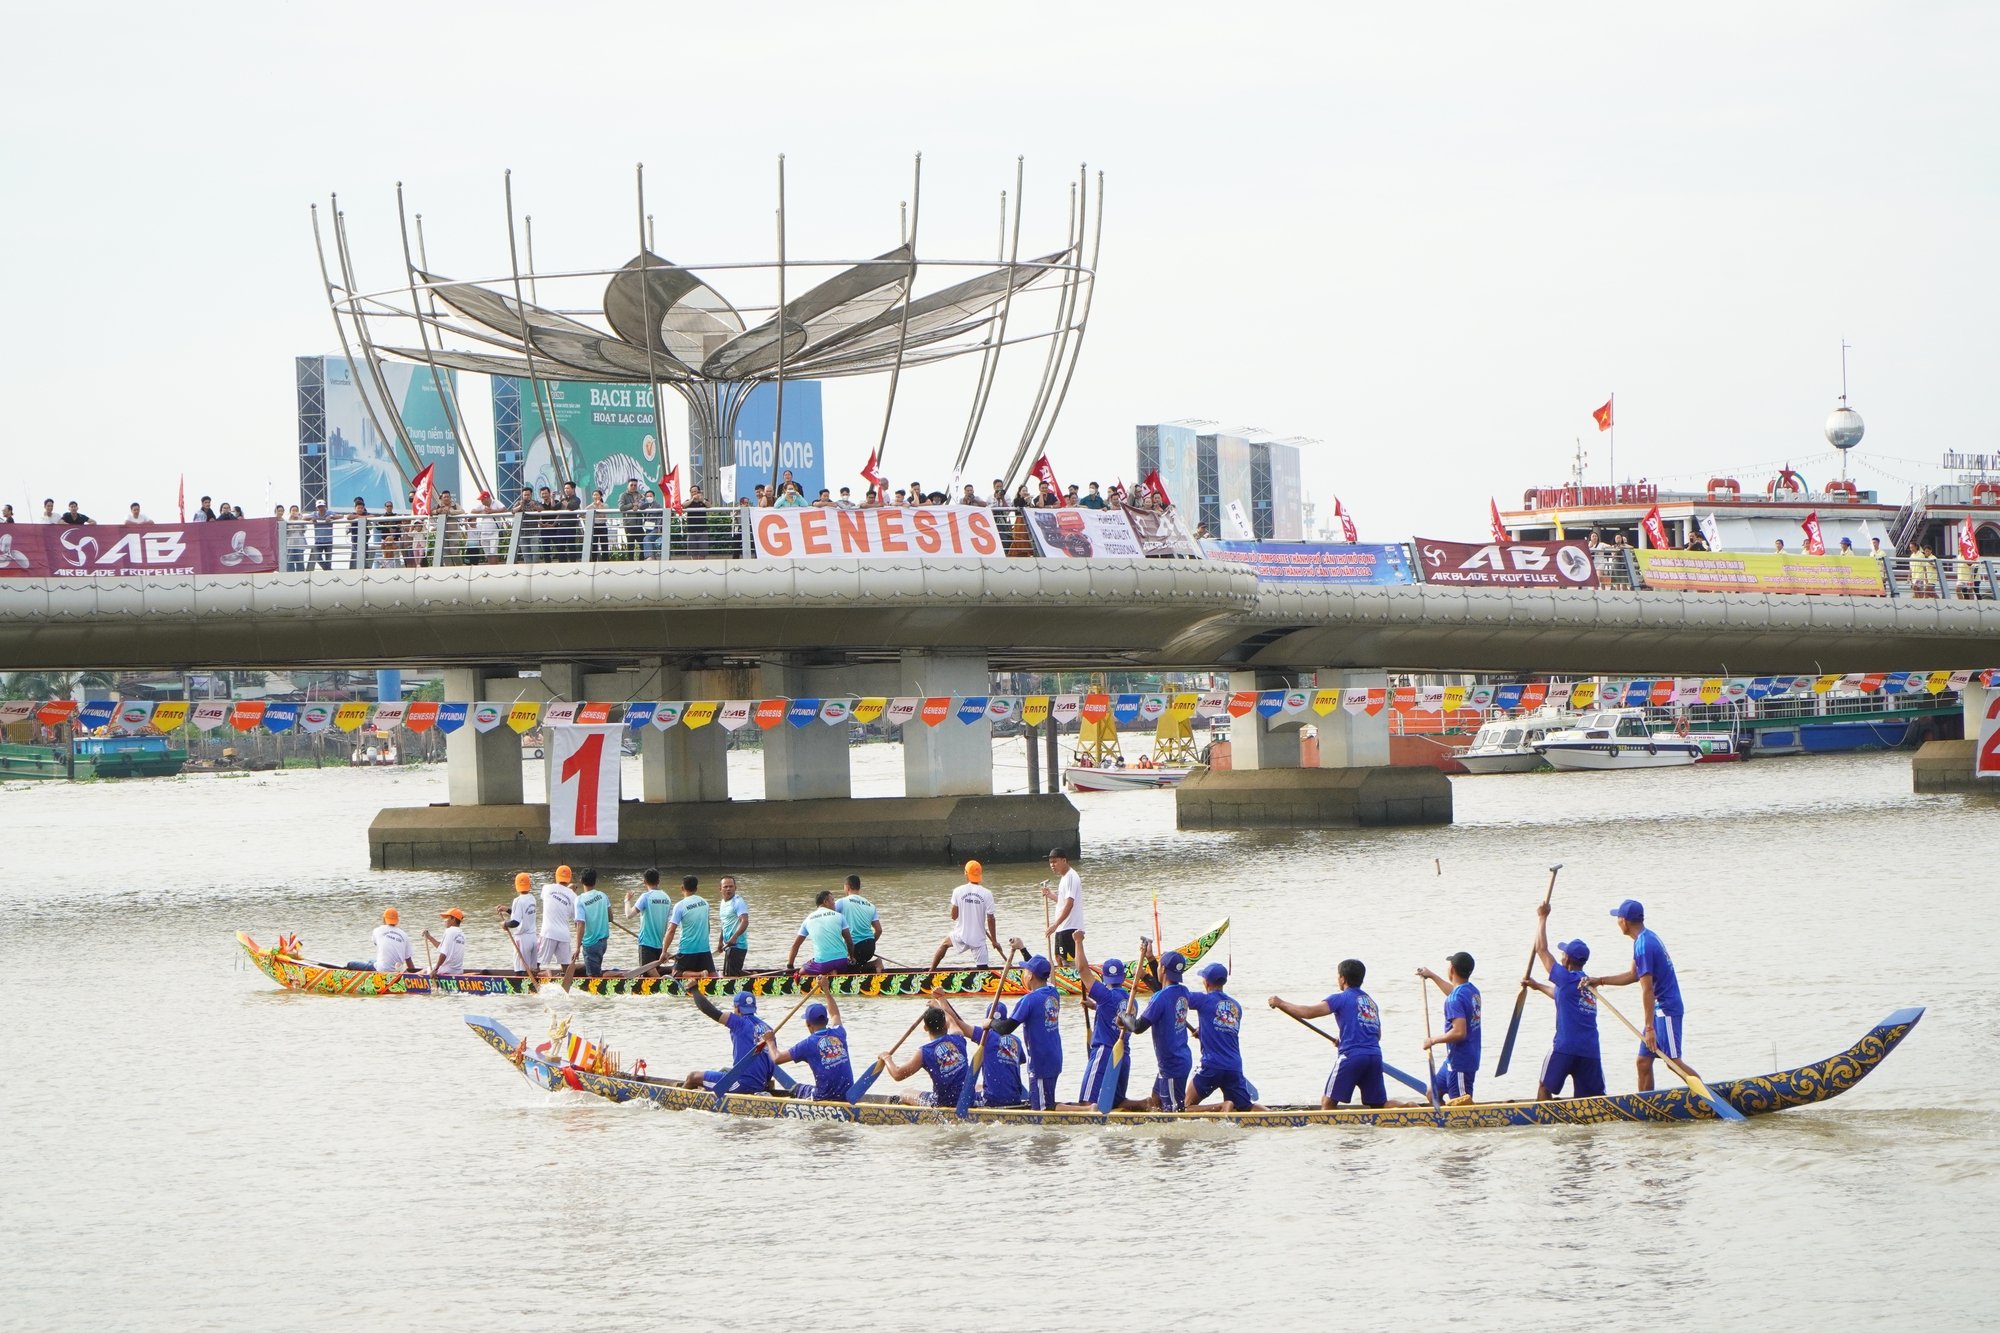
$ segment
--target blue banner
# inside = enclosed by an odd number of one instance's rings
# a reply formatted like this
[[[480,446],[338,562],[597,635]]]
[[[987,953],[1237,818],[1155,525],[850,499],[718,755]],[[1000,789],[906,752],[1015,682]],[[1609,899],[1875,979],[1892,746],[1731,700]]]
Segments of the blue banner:
[[[969,725],[985,717],[990,696],[973,696],[964,698],[956,713],[956,717],[961,723]]]
[[[87,701],[78,711],[75,718],[75,726],[80,729],[92,730],[107,726],[120,708],[122,702],[117,699]]]
[[[644,727],[653,721],[658,705],[658,701],[637,701],[626,704],[624,719],[626,727],[634,729]]]
[[[1494,707],[1501,710],[1510,711],[1519,708],[1524,686],[1517,683],[1498,686],[1496,690],[1493,702]]]
[[[823,698],[796,698],[790,704],[787,714],[787,720],[794,728],[802,728],[810,725],[818,720]]]
[[[1769,696],[1776,691],[1778,687],[1775,678],[1769,677],[1757,677],[1751,681],[1748,693],[1751,700],[1761,700]]]
[[[439,732],[449,735],[464,725],[468,718],[470,707],[469,702],[442,702],[440,706],[434,725]]]
[[[1279,690],[1259,692],[1256,708],[1256,712],[1261,716],[1268,719],[1277,715],[1283,707],[1285,699],[1285,691]]]
[[[1112,712],[1113,721],[1122,726],[1129,725],[1138,719],[1141,705],[1141,697],[1137,694],[1121,694],[1114,697]]]
[[[262,721],[266,730],[272,733],[279,733],[289,730],[295,725],[301,705],[295,702],[277,702],[267,705]]]
[[[1378,586],[1415,584],[1406,548],[1399,544],[1358,544],[1205,540],[1201,545],[1206,558],[1244,565],[1261,581]]]

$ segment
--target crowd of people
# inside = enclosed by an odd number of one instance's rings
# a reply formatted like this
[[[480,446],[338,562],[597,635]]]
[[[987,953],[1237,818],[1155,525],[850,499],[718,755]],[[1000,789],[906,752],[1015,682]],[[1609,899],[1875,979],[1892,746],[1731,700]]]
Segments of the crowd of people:
[[[1188,977],[1189,960],[1142,939],[1137,959],[1089,959],[1081,877],[1058,848],[1038,889],[1048,907],[1043,948],[1031,951],[1017,935],[1001,948],[997,906],[975,860],[949,900],[949,929],[930,962],[934,971],[953,953],[984,969],[999,951],[1003,975],[1022,974],[1029,989],[1010,1007],[998,996],[968,1018],[939,993],[898,1042],[881,1053],[863,1086],[884,1072],[896,1082],[927,1076],[929,1086],[906,1099],[923,1105],[1146,1110],[1262,1110],[1239,1045],[1246,1008],[1227,991],[1229,967],[1212,961]],[[690,981],[747,975],[751,910],[732,875],[722,876],[713,908],[691,874],[671,897],[649,869],[639,896],[625,895],[622,914],[638,947],[633,970],[609,974],[604,966],[615,916],[596,874],[558,866],[537,897],[531,873],[517,875],[513,903],[495,909],[519,969],[526,976],[672,976]],[[810,976],[814,988],[800,1004],[806,1036],[788,1046],[759,1014],[754,994],[740,992],[725,1013],[694,985],[686,987],[705,1016],[730,1030],[730,1067],[691,1071],[684,1084],[720,1093],[777,1091],[826,1100],[851,1100],[856,1086],[849,1033],[827,977],[882,969],[883,916],[851,874],[839,892],[819,891],[774,974]],[[1300,1022],[1332,1018],[1339,1055],[1319,1098],[1321,1108],[1472,1103],[1483,1054],[1483,1013],[1472,954],[1461,950],[1416,974],[1443,995],[1441,1031],[1427,1029],[1421,1048],[1433,1068],[1425,1081],[1385,1062],[1381,1008],[1363,988],[1368,968],[1357,958],[1340,961],[1332,993],[1313,1001],[1269,996],[1267,1006]],[[1624,900],[1610,912],[1631,945],[1631,966],[1613,975],[1587,975],[1591,951],[1581,938],[1550,947],[1547,903],[1539,906],[1534,952],[1547,980],[1527,974],[1521,982],[1554,1001],[1555,1035],[1538,1080],[1537,1098],[1601,1096],[1606,1090],[1597,1025],[1599,988],[1638,985],[1645,1023],[1635,1065],[1639,1091],[1653,1090],[1655,1060],[1663,1058],[1684,1076],[1684,1001],[1672,961],[1637,900]],[[1072,1099],[1062,1096],[1064,992],[1052,980],[1062,964],[1073,965],[1087,1033],[1082,1074]],[[423,933],[433,975],[466,972],[465,913],[453,906],[440,913],[441,934]],[[376,972],[417,971],[411,943],[391,907],[374,933]],[[1145,1096],[1131,1096],[1128,1042],[1149,1038],[1157,1073]],[[1423,1093],[1423,1102],[1389,1103],[1385,1074]],[[918,1025],[929,1038],[909,1057],[897,1053]],[[793,1084],[783,1065],[804,1064],[811,1076]]]

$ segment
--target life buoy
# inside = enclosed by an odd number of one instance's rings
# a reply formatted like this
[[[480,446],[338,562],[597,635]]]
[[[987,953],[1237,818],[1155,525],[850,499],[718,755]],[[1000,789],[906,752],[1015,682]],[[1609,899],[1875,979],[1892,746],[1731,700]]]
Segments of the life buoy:
[[[1724,492],[1729,499],[1740,498],[1741,488],[1736,479],[1727,477],[1711,477],[1707,484],[1707,499],[1712,502],[1724,498]]]
[[[1782,492],[1803,496],[1808,490],[1803,476],[1787,466],[1767,486],[1767,494],[1774,496]]]
[[[1823,488],[1824,493],[1830,496],[1838,495],[1845,496],[1848,503],[1858,503],[1860,499],[1858,488],[1855,483],[1849,480],[1841,479],[1827,482]]]
[[[1621,747],[1616,745],[1609,746],[1607,752],[1609,757],[1615,759],[1619,757],[1621,753]]]
[[[1971,494],[1973,503],[1985,505],[2000,504],[2000,482],[1984,481],[1973,484]]]
[[[1657,744],[1649,741],[1646,748],[1649,756],[1657,756],[1659,752]]]

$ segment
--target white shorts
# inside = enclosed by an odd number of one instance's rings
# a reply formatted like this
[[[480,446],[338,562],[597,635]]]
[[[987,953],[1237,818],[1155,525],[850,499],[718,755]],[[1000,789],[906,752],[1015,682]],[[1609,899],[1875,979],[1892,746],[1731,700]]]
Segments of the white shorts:
[[[521,955],[521,961],[526,970],[532,971],[536,968],[538,960],[537,938],[531,935],[525,936],[517,930],[511,933]]]
[[[567,966],[573,958],[573,938],[544,936],[539,940],[538,965],[543,967],[556,966]]]
[[[990,948],[987,940],[983,937],[976,941],[969,943],[953,933],[947,941],[951,951],[970,954],[973,967],[990,967]],[[951,961],[949,952],[946,961]]]

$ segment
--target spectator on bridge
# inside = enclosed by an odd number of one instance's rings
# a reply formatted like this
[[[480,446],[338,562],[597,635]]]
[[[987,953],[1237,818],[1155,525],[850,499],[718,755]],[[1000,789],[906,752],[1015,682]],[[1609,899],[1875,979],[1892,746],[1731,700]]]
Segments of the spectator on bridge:
[[[1077,503],[1082,507],[1100,510],[1106,508],[1106,503],[1100,491],[1100,483],[1093,481],[1088,484],[1088,492]]]
[[[806,503],[802,490],[796,483],[786,482],[779,487],[773,507],[788,508],[806,507]]]
[[[1035,507],[1046,508],[1057,508],[1062,506],[1062,500],[1060,496],[1046,481],[1042,481],[1039,488],[1039,492],[1034,502]]]
[[[0,523],[9,524],[14,524],[16,521],[12,504],[0,504]]]
[[[347,518],[350,552],[349,569],[361,569],[366,567],[369,542],[369,517],[364,498],[358,496],[353,499],[353,507]]]
[[[562,482],[562,490],[557,506],[571,516],[566,523],[559,526],[557,531],[561,541],[561,559],[573,562],[580,561],[583,551],[583,520],[581,514],[584,503],[573,480]]]
[[[333,540],[333,519],[325,500],[320,500],[315,505],[311,516],[312,532],[312,549],[307,564],[308,568],[316,567],[323,570],[331,570],[331,548]]]
[[[1604,548],[1605,544],[1600,529],[1591,527],[1587,540],[1588,549],[1594,553]]]
[[[816,499],[812,502],[810,507],[831,508],[836,506],[833,499],[829,488],[821,488]]]
[[[1707,552],[1709,548],[1705,537],[1698,526],[1691,525],[1685,549],[1691,552]]]
[[[962,506],[973,507],[987,507],[987,502],[978,496],[973,485],[965,484],[962,490],[962,494],[957,503]]]
[[[55,503],[52,498],[44,499],[42,511],[35,521],[41,524],[55,524],[59,522],[59,517],[55,508]]]
[[[1840,541],[1838,554],[1845,556],[1853,554],[1853,544],[1851,538],[1843,537]]]
[[[925,494],[920,482],[913,480],[906,489],[910,505],[922,504],[922,498]]]
[[[1072,484],[1067,489],[1062,501],[1062,507],[1080,507],[1081,500],[1079,488],[1076,484]]]
[[[307,548],[309,535],[300,506],[294,503],[278,525],[285,555],[285,569],[295,572],[307,569]]]
[[[842,509],[853,509],[857,507],[851,498],[851,488],[843,486],[839,490],[839,495],[834,507]]]
[[[1779,554],[1786,554],[1786,546],[1783,538],[1777,538],[1774,542],[1774,553]]]
[[[90,524],[92,521],[90,517],[80,511],[77,501],[71,500],[65,512],[57,516],[57,522],[66,526],[77,526]]]
[[[471,546],[467,552],[472,563],[494,564],[498,560],[500,527],[498,517],[502,511],[496,506],[491,491],[481,491],[478,497],[478,501],[469,518]]]
[[[641,491],[638,479],[630,478],[618,504],[625,545],[628,549],[642,552],[650,558],[651,553],[646,537],[645,511],[649,498]]]
[[[611,548],[610,517],[612,512],[601,489],[593,489],[587,511],[588,548],[592,562],[609,561]]]
[[[192,520],[198,522],[215,521],[217,516],[212,507],[211,497],[205,495],[200,497],[200,501]]]
[[[132,502],[129,507],[128,516],[123,525],[127,527],[134,527],[151,524],[152,520],[142,512],[140,504],[136,502]]]
[[[1871,537],[1870,538],[1870,550],[1868,554],[1872,557],[1879,558],[1884,554],[1880,537]]]
[[[1036,503],[1032,496],[1025,479],[1017,488],[1012,501],[1012,507],[1022,509],[1036,507]]]
[[[1009,502],[1007,489],[1004,479],[993,478],[989,502],[992,508],[1008,508]]]
[[[374,568],[402,568],[404,563],[403,532],[401,523],[395,518],[396,512],[392,501],[385,501],[374,523],[376,542],[376,556]]]

